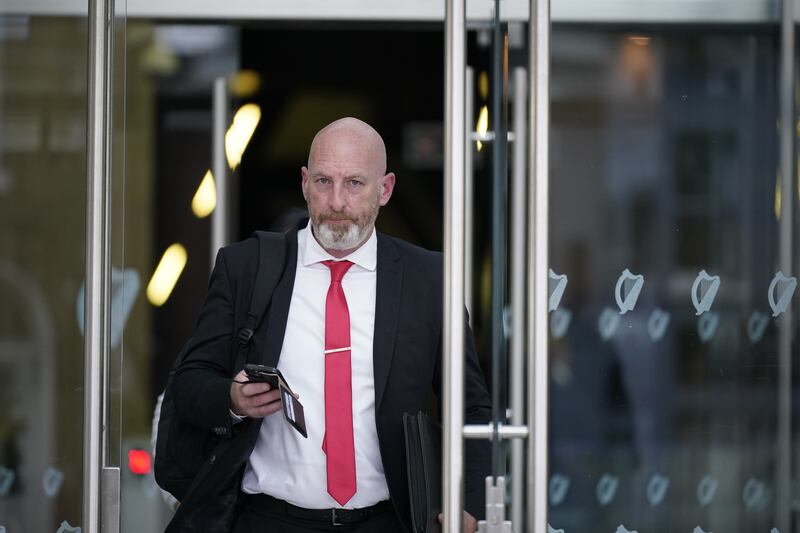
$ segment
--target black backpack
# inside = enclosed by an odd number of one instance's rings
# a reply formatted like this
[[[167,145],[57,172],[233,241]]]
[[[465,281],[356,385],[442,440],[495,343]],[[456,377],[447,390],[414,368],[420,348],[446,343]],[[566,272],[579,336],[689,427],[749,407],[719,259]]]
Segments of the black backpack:
[[[192,343],[192,338],[181,349],[169,374],[161,406],[155,449],[154,472],[156,481],[160,487],[174,496],[178,501],[182,501],[190,491],[199,472],[215,450],[229,441],[210,431],[181,421],[176,415],[173,394],[173,380],[175,372],[184,360]],[[252,337],[261,324],[275,288],[284,270],[286,251],[286,236],[282,233],[257,231],[253,234],[259,241],[259,262],[246,324],[238,330],[236,356],[232,376],[245,367]]]

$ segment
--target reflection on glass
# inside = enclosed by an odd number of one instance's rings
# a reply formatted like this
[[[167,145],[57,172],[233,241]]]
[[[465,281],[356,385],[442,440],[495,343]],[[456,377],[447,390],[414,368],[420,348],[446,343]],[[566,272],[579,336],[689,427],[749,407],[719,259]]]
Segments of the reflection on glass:
[[[64,472],[54,467],[48,467],[43,475],[42,484],[45,495],[50,498],[55,497],[58,493],[64,480]]]
[[[261,118],[261,110],[259,106],[255,104],[246,104],[239,109],[235,114],[233,118],[232,123],[225,135],[225,147],[226,155],[229,166],[232,170],[236,169],[240,163],[244,152]]]
[[[171,294],[187,262],[187,253],[185,247],[179,243],[174,243],[164,253],[149,283],[146,291],[148,300],[155,306],[159,307],[165,303]]]
[[[205,218],[213,212],[216,206],[217,197],[214,177],[209,169],[204,176],[192,200],[192,212],[199,218]]]
[[[82,504],[83,392],[84,343],[75,318],[75,303],[85,272],[85,225],[87,58],[86,20],[77,9],[74,17],[0,16],[0,215],[0,531],[54,532],[62,524],[80,524]]]

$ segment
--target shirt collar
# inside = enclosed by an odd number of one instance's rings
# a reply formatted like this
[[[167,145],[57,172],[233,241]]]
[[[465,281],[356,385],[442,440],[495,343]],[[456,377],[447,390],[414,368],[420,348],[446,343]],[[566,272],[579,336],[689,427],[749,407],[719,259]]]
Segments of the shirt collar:
[[[298,248],[301,252],[300,261],[303,266],[307,266],[327,260],[334,260],[336,261],[347,260],[364,269],[370,271],[375,271],[377,263],[377,240],[375,227],[372,232],[368,240],[361,246],[350,254],[342,258],[336,258],[323,249],[312,233],[310,220],[306,227],[298,232]]]

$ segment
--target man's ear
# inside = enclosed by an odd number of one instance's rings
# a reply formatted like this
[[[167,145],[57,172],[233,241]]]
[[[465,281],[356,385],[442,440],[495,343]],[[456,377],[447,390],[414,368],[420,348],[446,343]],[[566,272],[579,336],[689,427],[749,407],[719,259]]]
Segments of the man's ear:
[[[379,205],[384,206],[388,203],[391,197],[394,187],[396,178],[394,172],[390,172],[383,176],[380,180],[380,190]]]
[[[309,175],[307,167],[303,166],[301,168],[301,187],[304,199],[307,200],[307,189],[308,179]]]

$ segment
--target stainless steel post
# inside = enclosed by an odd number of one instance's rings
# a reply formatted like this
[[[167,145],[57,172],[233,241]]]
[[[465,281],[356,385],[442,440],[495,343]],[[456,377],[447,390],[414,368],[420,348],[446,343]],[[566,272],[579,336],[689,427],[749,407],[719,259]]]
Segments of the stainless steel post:
[[[510,295],[512,308],[510,393],[511,397],[511,424],[518,426],[525,424],[525,402],[524,389],[525,355],[526,269],[526,177],[527,134],[526,130],[527,108],[527,71],[523,68],[515,68],[513,74],[513,126],[514,138],[512,150],[513,166],[512,170],[511,253],[511,288]],[[517,527],[521,526],[523,518],[524,500],[524,443],[520,440],[514,440],[511,444],[511,522]]]
[[[531,0],[530,7],[529,39],[531,87],[530,123],[532,128],[529,149],[529,168],[532,173],[528,197],[529,214],[528,221],[528,271],[533,275],[528,290],[528,423],[532,436],[528,441],[528,500],[527,531],[534,533],[545,533],[547,528],[548,438],[548,322],[547,296],[548,292],[549,194],[549,77],[550,11],[549,0]]]
[[[104,381],[109,351],[110,249],[111,139],[111,113],[113,21],[114,7],[113,0],[89,0],[89,10],[87,156],[86,268],[85,313],[84,416],[83,530],[92,533],[100,531],[101,515],[102,470],[106,458],[105,433]]]
[[[444,188],[445,192],[443,358],[444,381],[443,444],[443,532],[458,533],[462,528],[463,487],[464,363],[464,213],[465,165],[464,140],[466,135],[465,120],[465,33],[465,0],[445,0],[445,61],[446,65],[445,108],[445,135]]]
[[[212,215],[211,244],[211,267],[213,267],[217,251],[228,243],[229,238],[228,187],[229,186],[227,161],[225,147],[225,135],[228,124],[228,115],[227,108],[228,104],[226,77],[219,77],[214,80],[213,87],[212,118],[212,172],[216,189],[217,203]]]
[[[473,279],[474,269],[473,261],[474,251],[474,201],[473,197],[474,187],[473,152],[473,143],[471,133],[474,122],[474,94],[475,90],[474,79],[474,68],[467,66],[465,72],[465,266],[464,270],[465,302],[471,324],[474,323]]]
[[[784,0],[782,4],[780,96],[780,129],[779,174],[781,182],[780,243],[779,258],[780,270],[789,276],[793,270],[793,193],[794,171],[793,166],[795,141],[794,78],[795,48],[793,0]],[[790,530],[792,507],[791,474],[792,464],[791,430],[792,418],[791,406],[792,390],[792,314],[790,306],[778,320],[778,356],[779,360],[777,457],[776,466],[777,504],[776,509],[778,530],[785,531]]]

